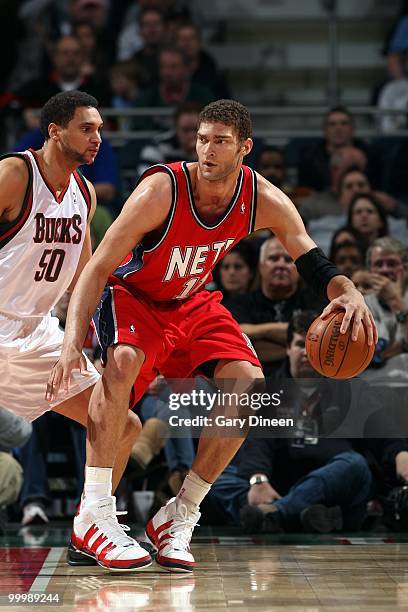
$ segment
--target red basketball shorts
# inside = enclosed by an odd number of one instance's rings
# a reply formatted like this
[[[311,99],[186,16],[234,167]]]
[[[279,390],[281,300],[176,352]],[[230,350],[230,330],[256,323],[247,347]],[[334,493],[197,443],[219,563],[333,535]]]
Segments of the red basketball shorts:
[[[194,376],[200,365],[208,361],[222,359],[247,361],[261,368],[257,355],[250,342],[226,308],[221,305],[222,293],[203,290],[182,301],[166,302],[154,302],[143,296],[136,297],[121,285],[112,285],[105,288],[100,304],[93,318],[93,322],[103,353],[103,359],[106,359],[108,347],[120,344],[127,344],[141,349],[145,355],[145,361],[133,388],[132,401],[136,402],[143,396],[149,385],[159,372],[167,378],[185,378]]]

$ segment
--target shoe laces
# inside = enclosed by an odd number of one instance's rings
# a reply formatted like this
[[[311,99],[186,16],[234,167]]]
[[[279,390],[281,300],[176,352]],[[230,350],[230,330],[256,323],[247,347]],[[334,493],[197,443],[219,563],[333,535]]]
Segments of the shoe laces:
[[[197,521],[199,517],[198,513],[188,514],[187,506],[179,502],[176,506],[176,513],[173,519],[173,521],[168,533],[171,537],[173,541],[173,545],[176,550],[188,550],[193,531],[196,525],[198,525]]]
[[[111,542],[117,546],[127,547],[135,545],[136,543],[134,539],[126,535],[126,532],[130,531],[131,528],[127,525],[118,522],[116,515],[122,515],[128,512],[115,512],[115,515],[110,515],[106,517],[97,519],[95,523],[103,533]]]

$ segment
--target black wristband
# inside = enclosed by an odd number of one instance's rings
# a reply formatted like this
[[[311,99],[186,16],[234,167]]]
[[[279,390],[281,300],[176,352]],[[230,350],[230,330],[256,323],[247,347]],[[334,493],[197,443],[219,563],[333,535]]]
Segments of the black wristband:
[[[335,276],[341,275],[337,268],[326,256],[320,248],[315,247],[306,253],[300,256],[295,262],[298,272],[301,277],[319,297],[327,298],[327,287],[330,280]]]

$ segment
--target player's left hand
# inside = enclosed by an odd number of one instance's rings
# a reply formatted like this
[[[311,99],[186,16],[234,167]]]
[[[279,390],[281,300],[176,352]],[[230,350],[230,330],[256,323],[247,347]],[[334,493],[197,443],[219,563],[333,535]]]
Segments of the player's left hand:
[[[345,311],[340,331],[343,335],[351,325],[352,327],[351,333],[353,342],[357,340],[359,329],[363,322],[367,332],[368,343],[370,346],[378,341],[378,335],[376,325],[372,314],[364,300],[362,295],[355,287],[350,286],[339,296],[333,299],[323,311],[321,315],[321,319],[326,319],[330,314],[336,311],[343,310]]]

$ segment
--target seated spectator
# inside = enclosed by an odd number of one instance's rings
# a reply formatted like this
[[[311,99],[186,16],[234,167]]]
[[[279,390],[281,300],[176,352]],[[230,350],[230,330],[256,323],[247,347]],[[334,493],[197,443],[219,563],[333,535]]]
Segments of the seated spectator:
[[[207,104],[213,100],[213,96],[210,90],[203,84],[196,84],[192,83],[189,77],[185,58],[183,53],[175,47],[168,47],[162,49],[159,53],[159,78],[158,82],[148,89],[142,92],[139,99],[139,105],[142,107],[151,107],[155,108],[176,106],[188,101],[193,101],[198,103],[203,106]],[[154,119],[154,126],[164,128],[169,128],[172,122],[166,117]],[[145,120],[142,125],[146,126]]]
[[[13,413],[3,408],[0,408],[0,535],[3,535],[6,527],[7,516],[6,511],[7,506],[17,501],[20,493],[23,482],[23,471],[20,464],[12,456],[11,451],[24,445],[30,437],[32,430],[31,424]]]
[[[255,170],[270,182],[281,189],[285,194],[289,196],[296,206],[310,194],[311,189],[302,187],[295,187],[287,183],[287,166],[285,153],[281,148],[272,146],[263,146],[256,158]],[[249,165],[247,160],[245,164]]]
[[[139,72],[136,63],[132,60],[123,60],[111,66],[110,73],[110,82],[113,95],[111,103],[112,107],[118,109],[129,108],[133,108],[137,106],[140,91],[139,86]],[[117,123],[118,130],[131,130],[134,122],[133,117],[123,117],[119,116]]]
[[[379,337],[372,365],[382,368],[378,371],[367,369],[361,376],[371,380],[375,377],[401,376],[406,378],[408,370],[408,293],[406,288],[407,280],[408,250],[404,245],[391,237],[383,237],[374,241],[367,251],[367,267],[370,274],[369,280],[372,290],[365,298],[376,322]]]
[[[59,426],[64,431],[68,428],[71,435],[77,481],[75,499],[78,504],[83,488],[84,480],[86,431],[83,426],[52,411],[44,413],[32,423],[33,430],[30,439],[20,450],[19,457],[24,473],[24,479],[20,497],[20,502],[23,514],[21,523],[23,527],[35,524],[45,524],[49,522],[46,509],[51,500],[51,496],[48,484],[48,470],[47,457],[51,441],[55,439]],[[52,426],[55,427],[53,435],[49,436]]]
[[[98,44],[97,31],[93,24],[89,22],[78,22],[73,27],[72,34],[78,41],[80,45],[82,53],[81,76],[86,79],[94,75],[98,75],[102,74],[106,71],[108,62],[103,51],[102,45]]]
[[[408,213],[408,208],[387,194],[372,190],[368,178],[359,168],[351,167],[339,178],[338,196],[328,192],[312,196],[302,202],[299,211],[307,222],[308,232],[315,242],[327,253],[329,252],[329,244],[333,233],[346,225],[349,206],[354,196],[358,193],[369,193],[375,197],[389,215],[389,230],[391,234],[402,241],[408,241],[408,232],[406,220]]]
[[[340,273],[350,278],[355,271],[361,269],[364,262],[364,258],[362,250],[356,242],[346,241],[347,242],[342,242],[335,246],[331,252],[329,258],[336,266]]]
[[[152,165],[159,163],[171,163],[182,160],[187,161],[197,161],[196,147],[198,119],[202,106],[195,102],[185,102],[177,107],[174,117],[175,131],[162,136],[155,141],[143,147],[140,153],[139,162],[137,169],[137,174],[139,178],[146,169]]]
[[[160,46],[163,45],[166,27],[164,13],[158,8],[147,6],[141,10],[138,16],[139,30],[143,45],[132,57],[139,69],[139,81],[141,88],[154,86],[158,79],[159,75],[159,63],[158,59]]]
[[[116,198],[118,193],[119,183],[119,175],[115,153],[108,139],[104,138],[101,143],[98,154],[93,164],[81,166],[80,169],[86,178],[91,181],[95,189],[98,203],[92,223],[95,232],[96,242],[99,243],[108,226],[112,221],[112,216],[116,216],[118,212],[116,208]],[[25,133],[15,145],[13,151],[23,151],[29,149],[39,150],[44,144],[44,136],[39,128],[35,128]]]
[[[257,260],[255,252],[248,242],[242,241],[234,246],[217,266],[213,273],[216,286],[223,294],[223,298],[221,302],[228,309],[230,302],[234,300],[237,296],[245,294],[251,289],[256,276]]]
[[[228,307],[235,318],[240,324],[242,330],[252,341],[262,364],[266,377],[281,366],[286,354],[286,339],[288,322],[294,310],[321,306],[321,302],[306,290],[299,288],[299,277],[295,264],[276,237],[272,237],[265,241],[261,247],[258,267],[260,284],[260,288],[245,296],[237,297],[229,303]]]
[[[345,170],[343,174],[339,177],[337,185],[334,191],[328,190],[318,193],[312,195],[301,202],[299,209],[302,216],[308,223],[314,220],[318,220],[324,217],[330,216],[337,217],[346,213],[349,205],[353,196],[357,193],[370,191],[370,184],[367,176],[363,170],[357,166],[351,166]]]
[[[311,310],[293,314],[288,328],[286,349],[287,357],[275,380],[285,391],[284,398],[277,410],[279,415],[292,416],[297,424],[295,437],[260,438],[250,435],[244,444],[234,465],[228,467],[212,487],[211,495],[236,523],[240,514],[241,524],[245,531],[253,533],[287,531],[302,529],[308,532],[328,532],[342,529],[359,530],[366,516],[366,509],[370,491],[371,476],[367,462],[360,454],[354,451],[350,439],[324,437],[323,433],[335,414],[339,415],[348,410],[351,403],[356,411],[367,386],[360,384],[353,394],[341,390],[350,383],[341,381],[328,381],[320,376],[311,366],[307,358],[305,347],[306,332],[317,314]]]
[[[211,89],[214,99],[230,98],[230,94],[227,82],[218,69],[215,61],[208,52],[203,49],[199,29],[192,23],[184,23],[179,26],[176,32],[176,45],[182,52],[186,59],[187,68],[192,84],[199,85],[205,85]]]
[[[367,162],[364,143],[354,137],[354,119],[351,113],[342,105],[329,110],[324,119],[324,138],[318,143],[306,148],[301,155],[298,171],[298,185],[306,186],[319,191],[327,190],[333,187],[334,180],[333,175],[333,168],[335,176],[339,171],[338,167],[341,166],[343,171],[346,167],[343,158],[346,149],[347,155],[353,158],[346,160],[346,164],[355,165],[357,156],[359,161],[358,165],[363,164],[362,170]]]
[[[336,249],[341,245],[347,243],[358,244],[358,237],[354,230],[349,227],[342,227],[334,232],[330,245],[329,254],[329,259],[333,262],[333,254]]]
[[[374,289],[373,276],[366,268],[362,267],[353,271],[351,275],[351,279],[355,285],[358,290],[365,296],[371,294],[369,293],[374,293]]]
[[[361,193],[354,196],[348,209],[347,228],[353,230],[356,235],[359,244],[365,254],[366,250],[375,239],[388,235],[388,221],[386,213],[382,207],[372,194],[368,193]]]
[[[63,36],[55,42],[51,57],[53,69],[47,76],[38,78],[25,83],[15,92],[17,99],[24,110],[37,109],[44,105],[49,98],[62,91],[69,91],[77,89],[84,89],[90,94],[95,96],[102,106],[110,106],[111,92],[106,80],[99,79],[94,76],[83,77],[81,73],[83,58],[81,46],[78,40],[72,36]],[[34,119],[30,114],[26,112],[26,124],[27,128],[38,127],[38,119]]]
[[[386,45],[385,52],[387,64],[388,79],[382,88],[378,96],[378,107],[381,109],[393,109],[402,111],[400,115],[380,115],[380,128],[383,133],[391,133],[399,129],[405,128],[407,124],[406,114],[408,99],[407,61],[408,39],[408,5],[403,1],[401,10],[394,24]]]
[[[139,402],[138,409],[143,425],[142,429],[131,451],[131,467],[144,471],[163,448],[169,471],[166,485],[172,496],[177,495],[182,484],[185,476],[191,467],[195,456],[195,449],[192,437],[171,437],[171,432],[169,426],[169,419],[172,413],[169,408],[169,389],[164,377],[158,376],[151,384],[146,394]],[[187,418],[191,416],[188,410],[188,406],[182,406],[180,415]],[[199,389],[205,386],[205,382],[197,377],[195,387]]]

